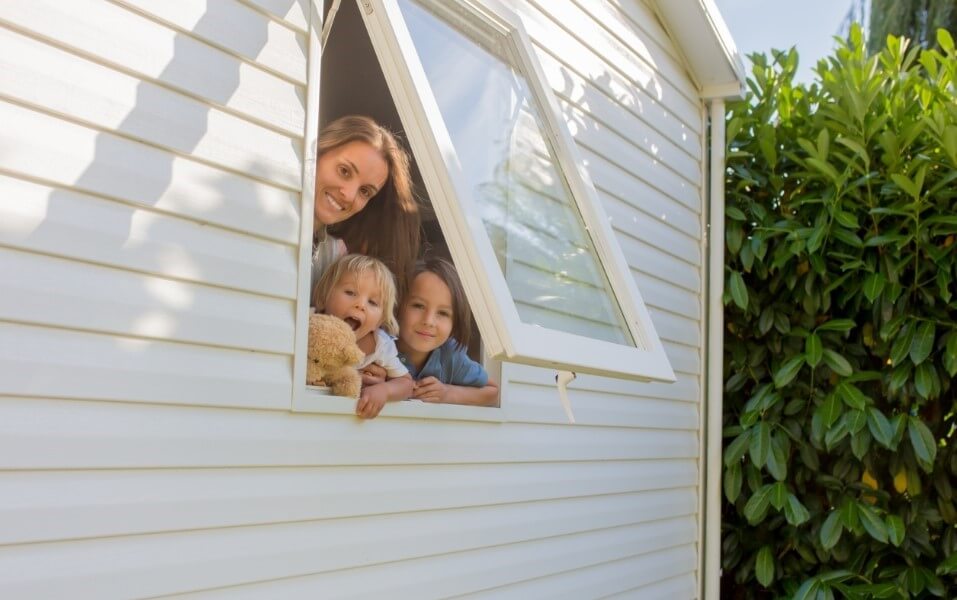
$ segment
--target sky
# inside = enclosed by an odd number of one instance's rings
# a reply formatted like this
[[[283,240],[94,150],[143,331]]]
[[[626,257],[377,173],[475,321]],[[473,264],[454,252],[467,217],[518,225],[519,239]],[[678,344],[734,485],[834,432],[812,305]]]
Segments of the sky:
[[[808,84],[815,78],[812,69],[819,59],[829,55],[834,45],[833,36],[838,34],[845,17],[851,6],[851,0],[714,0],[731,33],[742,58],[753,52],[770,53],[771,48],[786,49],[796,45],[799,57],[799,67],[795,80]],[[749,76],[750,66],[748,59],[743,58]]]

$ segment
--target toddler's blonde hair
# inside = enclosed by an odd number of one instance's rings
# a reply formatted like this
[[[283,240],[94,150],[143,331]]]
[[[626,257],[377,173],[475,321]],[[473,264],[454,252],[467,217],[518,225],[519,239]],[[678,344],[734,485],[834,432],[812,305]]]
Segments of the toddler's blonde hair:
[[[347,276],[358,277],[362,274],[368,272],[372,273],[380,290],[383,316],[383,321],[380,326],[391,335],[396,336],[399,330],[397,321],[394,312],[396,301],[396,287],[393,274],[384,263],[372,257],[358,254],[349,254],[340,258],[326,269],[313,290],[311,299],[311,303],[318,312],[322,312],[332,289],[341,278]]]

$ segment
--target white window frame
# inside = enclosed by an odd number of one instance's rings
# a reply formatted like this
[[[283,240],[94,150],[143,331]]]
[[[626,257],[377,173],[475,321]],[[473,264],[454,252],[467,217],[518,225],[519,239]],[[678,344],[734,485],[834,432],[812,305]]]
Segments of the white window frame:
[[[636,347],[631,347],[528,324],[522,322],[477,209],[465,187],[461,166],[407,27],[396,0],[357,0],[365,23],[410,144],[467,295],[488,355],[501,360],[628,379],[674,382],[675,376],[598,196],[535,55],[520,18],[498,0],[445,0],[495,28],[509,40],[537,105],[549,141],[590,237]]]

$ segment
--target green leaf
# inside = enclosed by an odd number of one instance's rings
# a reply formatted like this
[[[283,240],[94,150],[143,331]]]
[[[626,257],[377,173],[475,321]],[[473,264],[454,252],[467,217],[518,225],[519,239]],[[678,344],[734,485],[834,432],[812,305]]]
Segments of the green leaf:
[[[924,322],[918,327],[911,344],[909,352],[912,362],[916,365],[920,365],[930,354],[932,350],[936,332],[935,324],[932,322]]]
[[[789,494],[787,503],[785,506],[785,516],[787,521],[792,525],[797,526],[802,524],[810,518],[809,512],[794,494]]]
[[[745,213],[738,208],[730,205],[727,205],[725,209],[727,217],[733,220],[740,221],[746,221],[747,219]]]
[[[739,496],[741,491],[743,478],[740,463],[733,463],[725,472],[723,482],[724,493],[729,503],[734,504]]]
[[[767,587],[773,582],[774,578],[775,563],[771,545],[766,545],[761,548],[757,554],[755,565],[755,574],[758,581],[762,586]]]
[[[778,434],[772,436],[770,453],[769,451],[766,465],[768,472],[778,481],[783,481],[787,475],[787,458],[782,435]]]
[[[933,434],[920,418],[915,416],[909,416],[907,427],[910,441],[916,455],[925,471],[930,472],[936,457],[937,447]]]
[[[880,294],[886,284],[886,279],[884,275],[878,271],[869,275],[864,281],[862,288],[864,295],[869,302],[873,302]]]
[[[944,28],[938,28],[936,34],[936,38],[939,46],[948,54],[953,54],[955,49],[955,45],[952,37],[949,31]]]
[[[752,526],[762,521],[766,516],[770,503],[770,499],[771,485],[764,485],[755,492],[748,501],[744,509],[744,515],[748,521]]]
[[[825,446],[830,451],[847,436],[848,432],[846,425],[846,421],[843,417],[837,421],[834,426],[829,429],[825,435]]]
[[[863,407],[860,408],[851,410],[846,413],[845,420],[848,431],[852,434],[855,434],[859,432],[866,426],[867,420],[867,414]]]
[[[771,485],[771,491],[769,496],[770,504],[773,507],[777,510],[779,510],[783,508],[787,500],[788,495],[787,488],[784,482],[777,482]]]
[[[886,528],[884,523],[876,513],[867,504],[858,503],[860,521],[864,528],[871,537],[880,542],[886,544],[888,540]]]
[[[845,529],[849,530],[853,530],[857,528],[859,523],[859,510],[856,501],[846,497],[845,501],[840,510],[841,516],[841,521]]]
[[[823,352],[823,346],[820,338],[816,333],[812,333],[805,339],[805,357],[807,364],[813,368],[819,364],[822,358]]]
[[[822,525],[819,535],[821,545],[826,550],[833,548],[840,539],[843,529],[840,519],[840,511],[834,510],[828,516]]]
[[[820,591],[820,586],[816,578],[812,577],[804,581],[791,600],[814,600],[817,598]]]
[[[841,382],[837,387],[835,391],[849,408],[859,410],[865,410],[867,397],[855,386],[847,382]]]
[[[886,520],[886,527],[889,541],[895,546],[899,547],[903,541],[905,533],[905,527],[902,517],[895,515],[889,515]]]
[[[957,333],[951,332],[948,336],[943,357],[943,365],[949,376],[954,377],[957,373]]]
[[[739,308],[743,310],[747,309],[748,303],[748,292],[741,273],[737,271],[731,271],[729,284],[732,298],[734,302]]]
[[[797,375],[805,362],[805,354],[800,354],[791,358],[782,365],[775,373],[773,378],[775,387],[780,388],[784,387],[790,383]]]
[[[874,407],[870,407],[867,412],[868,424],[869,431],[875,440],[882,445],[889,449],[893,449],[892,444],[894,430],[890,423],[883,413],[878,409]]]
[[[823,359],[826,365],[832,369],[837,374],[841,376],[849,376],[854,372],[849,362],[843,356],[832,350],[828,349],[823,349]]]
[[[750,443],[751,434],[751,430],[746,430],[739,435],[725,448],[724,455],[724,465],[730,467],[733,463],[738,463],[747,451]]]
[[[914,327],[909,323],[903,326],[892,346],[889,358],[894,366],[899,365],[909,353],[914,334]]]
[[[868,584],[857,585],[849,587],[848,590],[856,596],[848,595],[849,600],[860,598],[861,600],[870,599],[879,599],[896,598],[903,597],[897,585],[891,582],[885,582],[887,583]]]
[[[870,448],[872,437],[868,430],[860,430],[852,435],[851,440],[851,448],[854,455],[858,460],[862,460]]]
[[[849,331],[855,327],[855,322],[850,319],[832,319],[820,325],[816,329],[816,331],[834,331],[845,332]]]
[[[918,199],[920,191],[917,185],[909,178],[902,174],[892,173],[891,178],[895,184],[909,196],[914,199]]]
[[[751,461],[754,466],[761,469],[766,463],[771,443],[771,428],[767,423],[761,422],[753,430],[749,451]]]
[[[957,552],[951,554],[937,566],[936,573],[939,575],[948,575],[957,572]]]
[[[931,363],[925,362],[916,367],[914,378],[915,389],[921,397],[928,399],[936,396],[938,383],[935,369]]]
[[[836,393],[828,396],[821,406],[821,413],[822,423],[825,429],[830,429],[834,422],[840,417],[843,412],[843,407],[841,402]]]

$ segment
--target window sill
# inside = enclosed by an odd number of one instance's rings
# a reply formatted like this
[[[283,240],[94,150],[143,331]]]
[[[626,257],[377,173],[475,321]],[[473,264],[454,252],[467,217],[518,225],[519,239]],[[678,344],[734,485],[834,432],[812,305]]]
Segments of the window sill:
[[[502,408],[428,403],[417,400],[386,403],[378,418],[405,418],[494,422],[506,422],[505,413]],[[291,412],[302,413],[347,415],[354,416],[356,401],[351,398],[330,395],[325,388],[306,386],[296,395]]]

